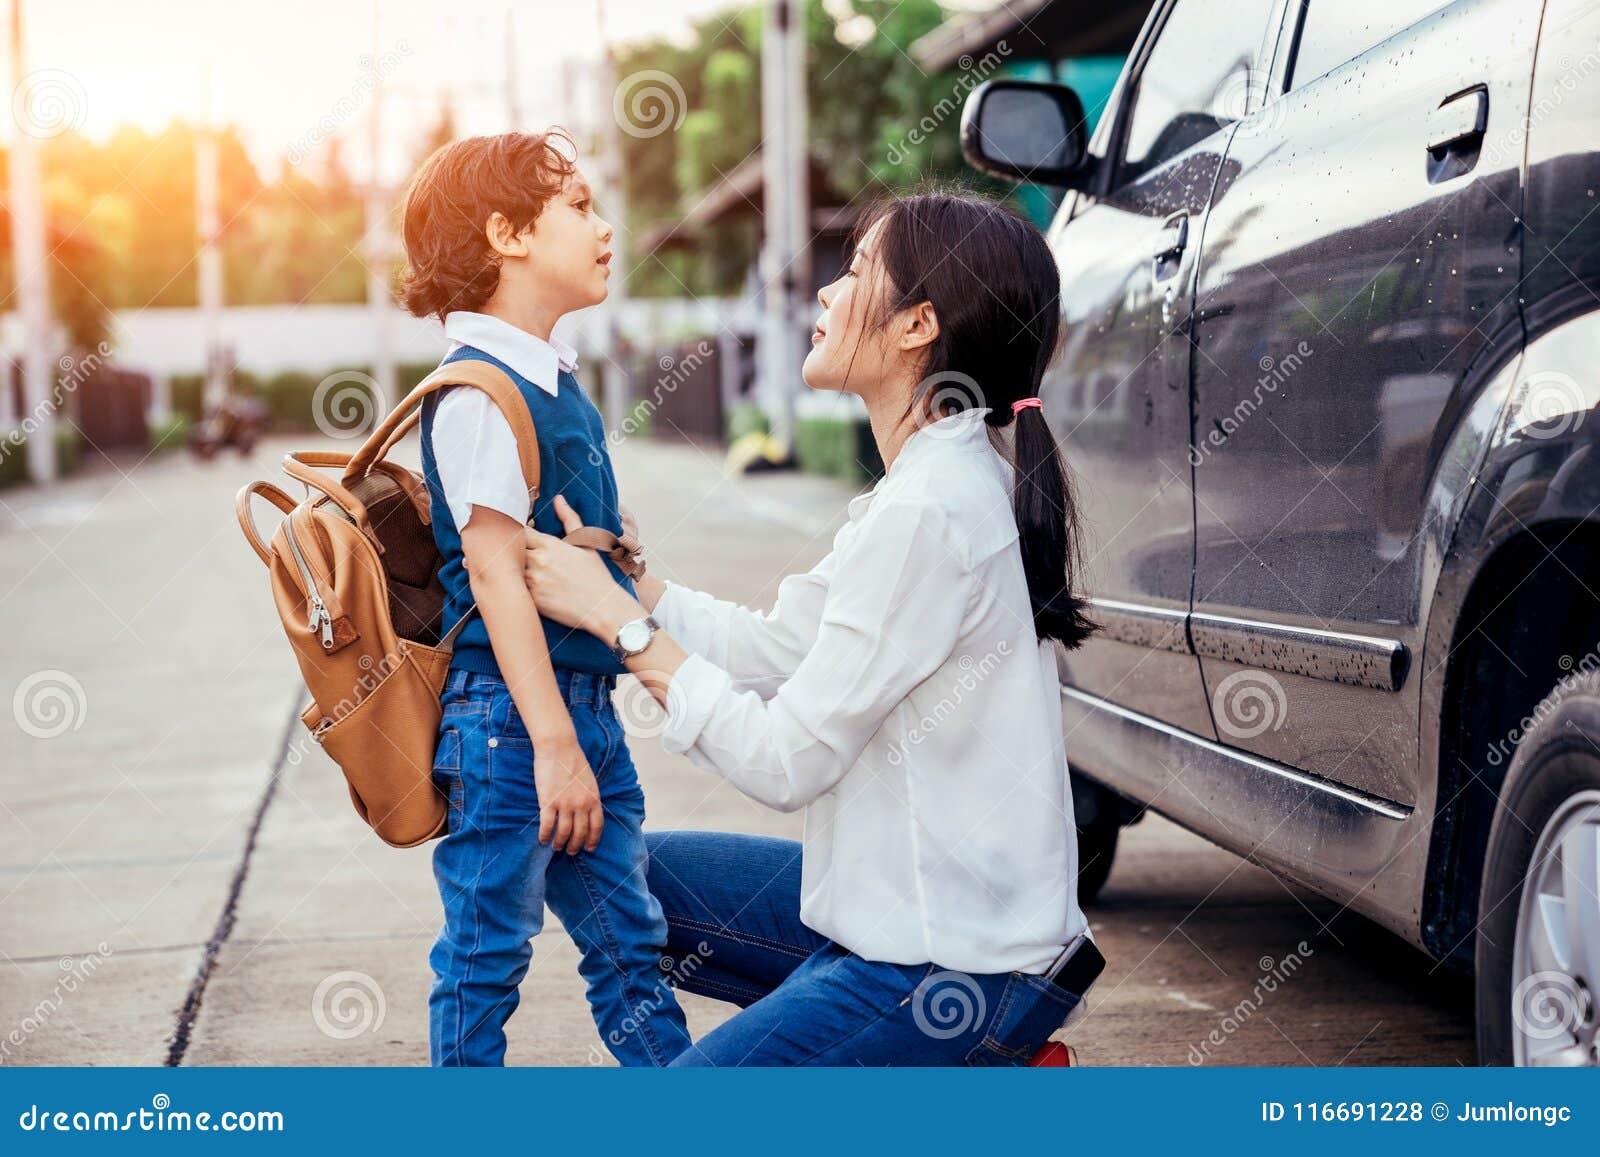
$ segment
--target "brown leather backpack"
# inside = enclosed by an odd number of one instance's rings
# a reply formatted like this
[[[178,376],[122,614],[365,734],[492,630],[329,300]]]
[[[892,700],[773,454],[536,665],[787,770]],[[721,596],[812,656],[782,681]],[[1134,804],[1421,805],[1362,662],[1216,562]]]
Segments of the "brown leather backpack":
[[[536,434],[527,404],[507,374],[485,361],[470,359],[444,365],[418,384],[353,455],[321,451],[289,453],[282,462],[285,473],[307,485],[308,497],[298,503],[277,486],[261,480],[241,488],[236,499],[237,516],[248,543],[268,568],[274,601],[313,701],[300,716],[314,738],[342,769],[355,810],[387,844],[413,847],[445,833],[447,803],[430,778],[444,688],[454,642],[473,612],[443,630],[444,590],[438,574],[443,560],[432,535],[429,493],[421,476],[385,456],[420,420],[422,398],[448,385],[466,385],[487,392],[513,427],[531,502],[538,498],[540,473]],[[637,539],[585,526],[566,536],[567,541],[605,551],[625,571],[637,579],[645,570]],[[287,515],[267,546],[256,530],[250,499],[258,493]]]

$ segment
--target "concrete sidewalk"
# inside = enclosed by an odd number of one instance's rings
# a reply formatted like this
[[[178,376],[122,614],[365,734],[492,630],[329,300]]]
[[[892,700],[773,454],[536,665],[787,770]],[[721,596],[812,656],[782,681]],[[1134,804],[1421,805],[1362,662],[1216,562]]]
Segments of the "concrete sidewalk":
[[[426,1063],[427,952],[440,920],[427,849],[389,850],[355,816],[341,778],[294,717],[304,693],[259,563],[242,541],[231,505],[236,488],[255,477],[281,481],[280,454],[309,444],[299,437],[202,465],[181,454],[104,464],[52,488],[0,492],[0,598],[7,635],[0,676],[13,701],[13,730],[0,752],[0,1064],[409,1065]],[[1130,830],[1093,926],[1112,964],[1075,1039],[1089,1063],[1180,1063],[1251,987],[1268,955],[1279,958],[1303,937],[1317,946],[1292,994],[1234,1031],[1207,1063],[1443,1063],[1470,1059],[1470,1025],[1459,994],[1393,939],[1349,918],[1324,928],[1335,909],[1155,818]],[[724,479],[717,460],[691,446],[634,439],[614,451],[624,498],[637,513],[655,572],[754,605],[769,606],[782,575],[810,566],[825,553],[853,489],[835,481],[783,474]],[[609,1064],[588,1016],[571,944],[553,921],[540,938],[509,1034],[512,1064]],[[632,740],[654,828],[698,827],[797,836],[801,819],[765,810],[645,737]],[[697,1036],[731,1013],[730,1006],[684,997]]]
[[[186,1064],[413,1064],[426,1062],[427,951],[440,922],[428,851],[385,848],[354,815],[340,775],[293,717],[305,694],[268,593],[265,572],[241,539],[231,504],[237,487],[256,477],[278,480],[281,453],[307,444],[299,437],[202,465],[181,454],[105,463],[52,488],[0,493],[0,582],[9,641],[0,657],[4,686],[16,694],[17,725],[0,761],[0,1064],[163,1064],[177,1042]],[[780,475],[725,480],[715,459],[693,447],[639,441],[615,451],[625,496],[640,517],[657,571],[745,600],[770,602],[777,577],[826,553],[833,523],[853,490],[831,481]],[[511,1036],[512,1061],[582,1065],[599,1057],[570,943],[556,925],[540,938]],[[797,835],[797,818],[770,813],[646,739],[632,741],[656,825],[720,827]],[[346,1016],[366,999],[383,1024],[346,1040]],[[694,1013],[700,1031],[724,1013],[706,1001]],[[326,986],[321,1009],[311,1007],[320,983],[343,972],[362,975]]]

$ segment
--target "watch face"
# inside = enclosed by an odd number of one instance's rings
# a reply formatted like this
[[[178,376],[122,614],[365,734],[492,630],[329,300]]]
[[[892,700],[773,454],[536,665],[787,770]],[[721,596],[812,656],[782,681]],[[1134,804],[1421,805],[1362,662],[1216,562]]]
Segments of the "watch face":
[[[651,632],[649,625],[642,620],[636,620],[625,624],[618,632],[618,644],[620,648],[631,653],[641,650],[650,642]]]

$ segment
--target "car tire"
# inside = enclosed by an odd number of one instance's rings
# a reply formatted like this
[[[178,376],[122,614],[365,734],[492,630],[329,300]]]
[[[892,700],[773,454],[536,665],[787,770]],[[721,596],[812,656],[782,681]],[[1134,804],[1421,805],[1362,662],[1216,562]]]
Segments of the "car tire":
[[[1087,826],[1077,828],[1079,865],[1078,880],[1078,901],[1081,908],[1094,904],[1112,869],[1121,826],[1118,822],[1101,819]]]
[[[1539,1064],[1595,1065],[1600,1056],[1596,1021],[1600,1011],[1600,765],[1600,674],[1586,673],[1567,679],[1530,714],[1535,723],[1520,737],[1491,826],[1483,871],[1475,949],[1478,1057],[1484,1065]],[[1568,907],[1567,891],[1580,891],[1579,907]]]
[[[1070,777],[1078,847],[1078,899],[1080,907],[1086,907],[1094,902],[1109,876],[1113,865],[1120,832],[1125,823],[1128,806],[1120,797],[1106,788],[1074,772]]]

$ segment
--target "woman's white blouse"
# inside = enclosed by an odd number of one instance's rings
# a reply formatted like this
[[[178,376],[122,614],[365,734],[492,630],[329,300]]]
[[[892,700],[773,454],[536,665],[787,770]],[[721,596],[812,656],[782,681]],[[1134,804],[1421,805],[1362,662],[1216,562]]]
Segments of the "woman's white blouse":
[[[940,966],[972,973],[1041,972],[1086,923],[1076,901],[1076,837],[1063,741],[1055,648],[1036,637],[1009,494],[1010,466],[989,442],[983,408],[942,419],[913,433],[875,488],[853,500],[830,554],[812,571],[784,579],[773,611],[762,614],[670,582],[653,613],[689,654],[670,684],[664,745],[779,811],[805,809],[801,917],[809,927],[869,960]]]

